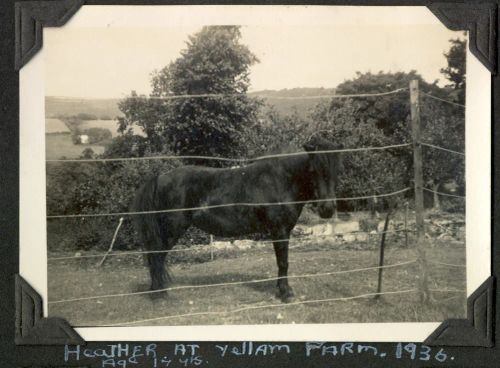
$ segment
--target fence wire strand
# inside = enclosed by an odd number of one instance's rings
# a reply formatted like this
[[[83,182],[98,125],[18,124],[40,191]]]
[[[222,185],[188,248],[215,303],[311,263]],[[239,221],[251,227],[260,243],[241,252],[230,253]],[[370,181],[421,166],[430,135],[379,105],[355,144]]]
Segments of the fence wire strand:
[[[394,196],[408,191],[412,188],[408,187],[397,191],[388,193],[354,197],[332,198],[312,200],[294,201],[272,202],[243,202],[222,204],[187,208],[178,208],[161,210],[147,211],[125,212],[108,213],[86,214],[53,215],[48,215],[46,219],[69,218],[101,217],[114,216],[127,216],[138,215],[159,214],[176,212],[193,211],[212,209],[219,208],[240,206],[245,207],[271,206],[292,205],[297,204],[318,203],[334,201],[347,201]]]
[[[86,159],[54,159],[46,160],[47,163],[52,163],[56,162],[65,163],[82,163],[105,162],[136,161],[159,160],[187,159],[210,160],[240,163],[249,163],[258,161],[271,159],[314,154],[344,153],[353,152],[361,152],[383,150],[402,148],[411,146],[411,143],[403,143],[394,145],[352,148],[329,150],[322,150],[306,152],[304,151],[296,152],[265,155],[253,158],[231,158],[211,156],[185,155],[164,155],[144,157],[114,158]]]
[[[427,261],[428,263],[433,264],[445,266],[449,267],[466,268],[466,265],[460,264],[454,264],[442,262],[436,261]]]
[[[358,272],[368,271],[372,270],[393,268],[416,263],[416,260],[411,260],[405,262],[389,265],[368,267],[348,270],[335,271],[323,273],[295,275],[291,275],[279,277],[274,277],[244,281],[196,285],[188,285],[171,287],[157,290],[150,290],[146,291],[129,293],[109,294],[69,299],[65,299],[53,301],[48,301],[48,304],[56,304],[92,300],[119,297],[134,296],[139,295],[152,294],[175,290],[207,288],[212,287],[218,287],[239,285],[260,283],[279,280],[286,278],[290,279],[307,278],[320,277]]]
[[[467,106],[465,105],[451,101],[437,97],[427,93],[421,91],[420,93],[425,96],[435,100],[439,101],[452,105],[464,108]]]
[[[463,156],[465,157],[465,153],[449,149],[439,146],[423,142],[420,142],[421,145],[424,146],[435,149]]]
[[[147,319],[103,325],[103,327],[112,327],[137,324],[163,320],[168,319],[184,317],[191,317],[205,315],[223,315],[233,313],[238,313],[251,310],[270,308],[280,308],[292,306],[319,303],[323,303],[339,301],[345,301],[373,297],[379,295],[389,295],[413,293],[417,292],[417,289],[406,289],[408,290],[393,291],[389,291],[377,293],[368,293],[355,296],[331,298],[325,299],[309,300],[286,303],[273,304],[259,305],[243,306],[235,309],[223,311],[211,311],[188,313],[158,317]]]
[[[218,93],[196,94],[169,95],[163,96],[125,96],[124,98],[134,99],[155,100],[171,100],[195,98],[217,98],[240,97],[245,96],[249,97],[266,98],[285,100],[293,100],[316,99],[326,98],[337,99],[355,98],[378,97],[396,94],[400,92],[408,90],[408,88],[400,88],[395,90],[377,93],[353,94],[342,94],[344,95],[333,94],[305,96],[276,96],[261,94],[250,95],[246,93]]]
[[[111,256],[123,256],[147,254],[169,253],[184,252],[197,252],[207,250],[214,249],[211,244],[205,244],[203,245],[197,245],[189,248],[181,249],[160,250],[142,251],[132,251],[109,253],[100,253],[84,255],[63,256],[55,257],[50,257],[46,260],[51,261],[68,260],[75,259],[73,260],[104,257],[104,255]],[[271,244],[275,242],[280,242],[289,241],[290,243],[305,240],[314,240],[320,238],[335,238],[347,235],[358,235],[365,234],[369,236],[375,236],[385,234],[405,232],[414,232],[413,230],[397,229],[395,230],[390,230],[377,232],[359,231],[352,231],[352,232],[312,235],[308,236],[287,238],[272,240],[251,240],[254,242],[260,244]],[[293,246],[289,246],[289,249],[296,249],[310,244],[308,243],[304,244],[298,244]]]
[[[466,293],[466,290],[458,289],[432,289],[432,288],[428,290],[432,292],[450,293]]]
[[[463,199],[467,198],[465,196],[457,195],[450,194],[438,191],[433,190],[429,188],[423,187],[425,188],[421,188],[425,191],[436,194],[441,196],[445,196],[455,198]]]

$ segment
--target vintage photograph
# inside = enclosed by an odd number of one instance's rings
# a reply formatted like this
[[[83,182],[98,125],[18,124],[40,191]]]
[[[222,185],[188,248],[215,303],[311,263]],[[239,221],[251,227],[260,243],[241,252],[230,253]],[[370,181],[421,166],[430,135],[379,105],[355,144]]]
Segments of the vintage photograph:
[[[44,29],[45,147],[48,316],[64,317],[74,327],[173,326],[440,322],[466,316],[466,147],[467,33],[447,30],[426,8],[362,8],[321,10],[316,7],[273,7],[272,15],[242,20],[243,7],[229,7],[225,21],[213,15],[220,10],[198,7],[191,18],[184,6],[184,17],[169,17],[169,10],[159,9],[155,17],[136,25],[96,24],[98,9],[83,10],[64,27]]]

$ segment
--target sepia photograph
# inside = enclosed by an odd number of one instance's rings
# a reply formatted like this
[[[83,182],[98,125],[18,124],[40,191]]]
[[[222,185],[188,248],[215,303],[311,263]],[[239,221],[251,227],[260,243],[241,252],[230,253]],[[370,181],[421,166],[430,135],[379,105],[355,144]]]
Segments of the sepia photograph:
[[[426,7],[358,7],[250,6],[146,7],[109,11],[106,6],[84,7],[63,27],[45,29],[42,58],[44,129],[43,161],[46,248],[37,262],[45,270],[47,316],[62,317],[76,328],[163,326],[294,326],[334,328],[336,324],[429,324],[427,334],[445,319],[465,318],[467,297],[477,285],[470,285],[472,255],[484,253],[485,240],[469,244],[469,235],[485,229],[469,225],[469,199],[466,194],[473,167],[465,166],[469,153],[489,155],[488,146],[469,136],[465,115],[470,108],[469,65],[476,62],[468,52],[468,32],[448,30]]]

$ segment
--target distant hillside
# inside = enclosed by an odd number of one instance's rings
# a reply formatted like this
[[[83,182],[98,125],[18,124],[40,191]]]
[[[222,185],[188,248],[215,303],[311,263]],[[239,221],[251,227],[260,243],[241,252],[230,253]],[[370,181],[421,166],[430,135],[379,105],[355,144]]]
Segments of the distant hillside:
[[[294,89],[268,90],[257,91],[249,93],[250,96],[257,96],[263,98],[268,105],[273,105],[279,114],[288,115],[292,114],[295,109],[300,116],[306,116],[310,110],[316,106],[321,100],[320,98],[307,98],[312,96],[329,95],[335,94],[335,89],[331,88],[292,88]],[[51,118],[63,116],[75,116],[82,113],[94,115],[99,119],[113,119],[122,114],[118,107],[118,103],[121,99],[94,99],[74,98],[46,97],[46,117]]]
[[[296,112],[301,118],[308,116],[310,112],[323,98],[310,98],[317,96],[331,95],[335,94],[335,89],[317,88],[293,88],[295,89],[271,90],[266,90],[249,93],[249,95],[256,96],[264,98],[266,104],[275,108],[277,112],[283,115],[290,115]]]
[[[75,116],[82,113],[87,114],[94,115],[99,119],[114,119],[118,116],[122,115],[121,111],[118,108],[118,103],[121,99],[98,99],[76,98],[50,97],[45,97],[45,117],[50,118],[65,116]]]
[[[335,88],[322,88],[298,88],[275,90],[265,90],[250,92],[249,95],[257,95],[263,97],[269,97],[267,98],[278,97],[282,98],[285,97],[306,97],[335,94]]]

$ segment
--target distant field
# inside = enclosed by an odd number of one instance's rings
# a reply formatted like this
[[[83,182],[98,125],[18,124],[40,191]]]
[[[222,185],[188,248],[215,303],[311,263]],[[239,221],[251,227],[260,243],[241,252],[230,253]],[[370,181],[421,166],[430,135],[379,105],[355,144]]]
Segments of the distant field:
[[[68,133],[71,131],[70,130],[62,120],[54,118],[46,118],[45,121],[45,133],[47,134]]]
[[[102,154],[104,151],[104,146],[100,145],[75,145],[72,140],[70,134],[46,134],[46,159],[58,159],[62,157],[71,158],[76,158],[80,157],[82,153],[86,148],[90,148],[97,154]]]
[[[113,119],[119,116],[123,115],[117,106],[120,99],[92,99],[72,98],[48,97],[45,98],[45,105],[46,117],[54,117],[62,115],[69,116],[74,116],[80,113],[86,113],[96,115],[99,119],[105,116]]]
[[[101,128],[108,129],[111,133],[113,138],[119,135],[118,130],[117,132],[118,126],[118,120],[87,120],[83,121],[79,128],[83,130],[91,128]],[[142,129],[137,126],[133,127],[134,134],[139,135],[143,135]]]
[[[51,132],[55,131],[59,133],[46,134],[46,159],[58,159],[62,157],[71,158],[78,158],[86,148],[90,148],[97,154],[101,154],[104,152],[105,146],[100,144],[78,145],[74,144],[69,133],[65,134],[60,133],[57,131],[64,131],[59,127],[64,123],[57,119],[46,118],[46,131]],[[109,130],[114,138],[118,136],[118,120],[89,120],[87,121],[83,121],[79,127],[82,130],[93,128],[103,128]],[[135,135],[144,135],[140,127],[134,125],[133,129]]]
[[[311,109],[313,109],[320,101],[327,101],[327,99],[312,99],[307,97],[315,96],[330,95],[335,94],[335,89],[331,88],[295,88],[291,89],[257,91],[249,93],[249,96],[263,98],[266,104],[274,107],[278,113],[285,115],[296,113],[301,117],[306,117]],[[123,116],[123,113],[119,110],[118,104],[122,99],[99,99],[83,98],[55,97],[47,96],[45,100],[46,117],[69,116],[74,116],[80,113],[84,113],[94,115],[100,119],[104,117],[115,120],[117,116]],[[287,99],[291,97],[295,99]],[[116,132],[112,131],[113,135]]]
[[[272,106],[280,114],[285,116],[289,115],[296,114],[301,118],[306,118],[319,103],[323,101],[329,101],[325,98],[311,99],[306,98],[302,99],[300,98],[289,100],[276,98],[270,97],[266,97],[264,100],[267,105]]]

